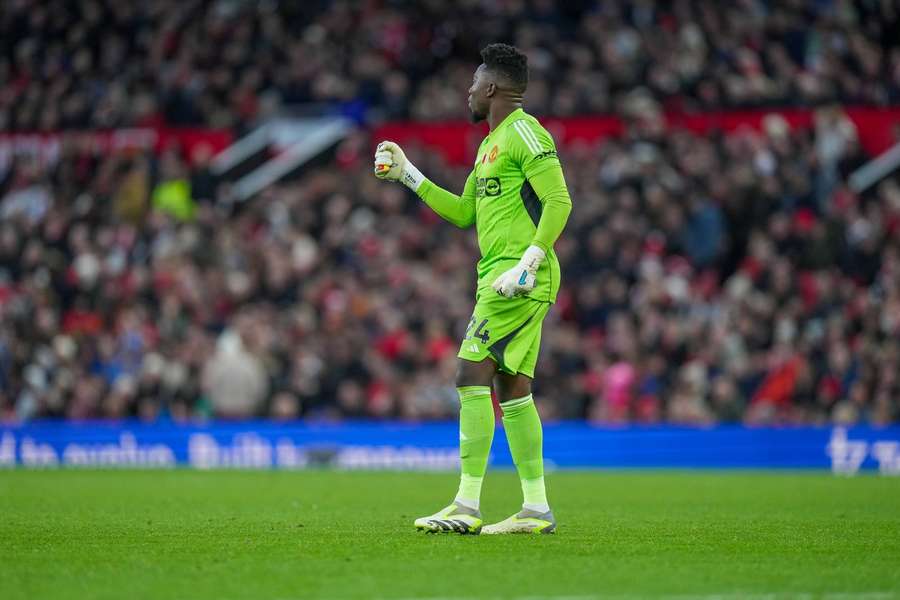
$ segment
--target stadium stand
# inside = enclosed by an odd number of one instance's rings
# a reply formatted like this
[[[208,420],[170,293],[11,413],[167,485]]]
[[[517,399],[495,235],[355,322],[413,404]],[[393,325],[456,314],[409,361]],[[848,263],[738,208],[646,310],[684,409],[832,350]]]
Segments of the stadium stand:
[[[564,288],[547,327],[536,389],[544,416],[609,422],[888,423],[900,419],[900,189],[896,176],[861,194],[847,186],[848,175],[869,158],[842,106],[900,104],[900,12],[892,2],[602,2],[507,2],[342,3],[306,2],[286,9],[269,2],[10,1],[0,7],[0,132],[41,132],[145,126],[226,128],[239,135],[257,120],[296,103],[326,102],[378,123],[386,119],[438,120],[465,117],[464,93],[480,43],[508,38],[530,53],[533,80],[526,106],[538,115],[621,114],[626,125],[621,135],[560,148],[575,208],[558,250],[565,272]],[[443,223],[402,187],[379,184],[370,174],[373,141],[364,129],[344,141],[329,164],[310,168],[239,206],[209,168],[210,147],[107,151],[89,143],[64,143],[53,161],[10,155],[0,171],[0,406],[4,419],[124,417],[183,420],[205,416],[442,419],[458,411],[452,378],[459,335],[469,318],[477,249],[472,236]],[[771,109],[761,129],[705,134],[643,124],[666,109],[694,112],[750,107]],[[416,161],[435,180],[460,187],[465,171],[420,148]],[[777,112],[788,105],[814,109],[813,128],[794,128]],[[341,43],[350,27],[359,28],[350,45]],[[577,22],[575,38],[561,35]]]

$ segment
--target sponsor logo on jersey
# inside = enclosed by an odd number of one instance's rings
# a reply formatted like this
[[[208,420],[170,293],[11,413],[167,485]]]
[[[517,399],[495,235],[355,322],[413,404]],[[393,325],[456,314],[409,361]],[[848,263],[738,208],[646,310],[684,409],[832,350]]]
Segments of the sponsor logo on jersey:
[[[499,177],[489,177],[485,178],[477,178],[476,183],[476,197],[482,197],[486,196],[491,197],[499,196],[501,193],[501,185]]]
[[[557,150],[548,150],[535,155],[533,160],[538,160],[549,157],[557,157]]]

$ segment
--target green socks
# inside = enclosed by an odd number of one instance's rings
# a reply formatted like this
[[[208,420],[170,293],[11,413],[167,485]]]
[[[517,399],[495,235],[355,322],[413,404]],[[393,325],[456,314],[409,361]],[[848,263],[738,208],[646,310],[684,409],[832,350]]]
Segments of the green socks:
[[[494,411],[492,404],[490,386],[467,386],[457,388],[460,399],[460,444],[461,478],[456,500],[461,503],[474,509],[478,509],[482,482],[485,474],[495,426]]]
[[[523,398],[514,399],[500,404],[503,414],[503,422],[511,454],[521,481],[524,499],[524,508],[543,513],[549,510],[543,478],[542,437],[542,425],[531,394]]]
[[[494,412],[491,399],[491,389],[486,386],[457,387],[460,399],[460,446],[461,476],[456,501],[474,509],[478,509],[482,484],[486,469],[494,431]],[[543,513],[549,510],[543,476],[542,439],[542,427],[532,396],[528,396],[501,403],[504,425],[510,450],[520,478],[524,497],[524,508]]]

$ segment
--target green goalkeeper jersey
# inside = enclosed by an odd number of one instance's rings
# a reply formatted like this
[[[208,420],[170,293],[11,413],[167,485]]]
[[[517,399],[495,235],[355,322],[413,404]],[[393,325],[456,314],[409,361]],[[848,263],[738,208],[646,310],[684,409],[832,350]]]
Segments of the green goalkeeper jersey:
[[[538,121],[520,108],[515,110],[490,132],[480,145],[472,171],[467,179],[462,195],[456,196],[425,179],[417,192],[438,214],[461,228],[476,224],[481,257],[477,267],[478,279],[478,293],[492,292],[489,287],[499,275],[516,265],[524,252],[532,244],[541,247],[547,254],[537,273],[535,288],[528,295],[531,299],[554,303],[560,284],[560,266],[552,246],[563,228],[572,207],[552,137]]]

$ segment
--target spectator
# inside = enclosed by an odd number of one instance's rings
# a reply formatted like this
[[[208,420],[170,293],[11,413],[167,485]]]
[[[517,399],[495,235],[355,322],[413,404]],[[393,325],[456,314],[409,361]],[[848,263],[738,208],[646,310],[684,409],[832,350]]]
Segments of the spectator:
[[[203,372],[204,390],[209,396],[212,407],[217,416],[228,418],[246,418],[257,414],[263,404],[267,391],[266,374],[258,359],[248,351],[239,335],[232,332],[227,332],[219,339],[216,352],[206,365]],[[278,397],[276,404],[276,416],[290,416],[291,408],[283,397]]]
[[[180,221],[188,221],[193,219],[195,211],[195,203],[191,196],[191,187],[185,173],[185,169],[177,155],[173,150],[168,150],[161,159],[161,177],[152,194],[152,200],[154,208]]]

